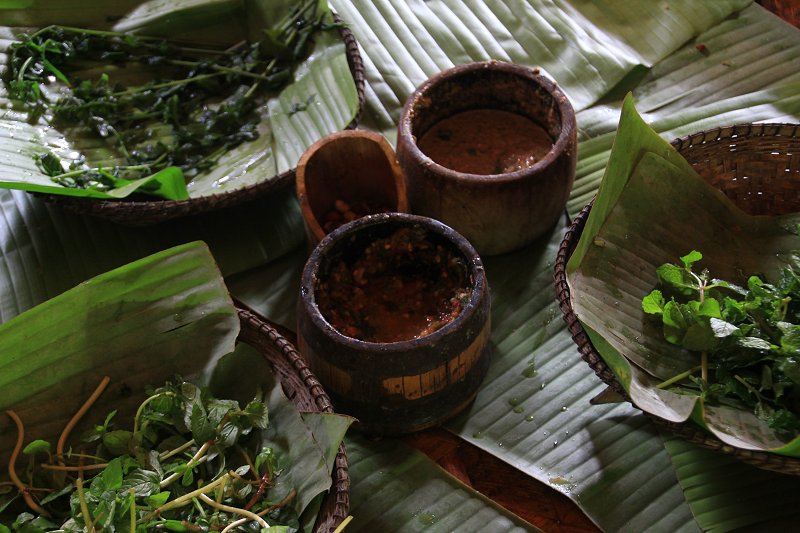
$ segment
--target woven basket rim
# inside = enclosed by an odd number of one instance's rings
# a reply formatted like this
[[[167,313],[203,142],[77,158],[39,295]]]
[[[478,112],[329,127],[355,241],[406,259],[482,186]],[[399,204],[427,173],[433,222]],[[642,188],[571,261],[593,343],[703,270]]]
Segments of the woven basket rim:
[[[565,322],[582,358],[602,381],[638,410],[614,373],[594,347],[574,312],[567,277],[566,266],[579,240],[594,203],[593,198],[576,216],[567,230],[557,252],[554,270],[554,280],[557,299]],[[768,452],[742,449],[726,444],[690,421],[683,423],[671,422],[652,414],[641,411],[659,425],[667,428],[677,436],[706,448],[730,455],[748,464],[764,469],[790,475],[800,476],[800,458],[788,457]],[[785,136],[796,138],[800,137],[800,124],[782,123],[762,123],[758,124],[740,124],[710,129],[675,139],[671,144],[679,151],[698,144],[723,141],[741,136],[761,136],[768,140],[772,137]]]
[[[85,198],[43,193],[32,193],[48,202],[74,212],[93,216],[130,226],[147,226],[192,215],[204,213],[234,206],[261,197],[270,192],[278,190],[293,182],[295,173],[294,167],[270,179],[226,192],[183,200],[138,200],[124,199],[118,200]],[[365,69],[356,38],[337,13],[333,12],[335,22],[339,24],[338,30],[345,45],[345,52],[350,70],[356,87],[357,99],[356,115],[344,129],[357,129],[366,99]]]
[[[290,340],[283,333],[290,335],[289,330],[271,322],[241,302],[234,301],[240,319],[241,329],[237,340],[245,343],[256,349],[269,365],[280,381],[286,395],[300,411],[308,411],[334,413],[331,401],[321,384],[308,367]],[[350,502],[350,481],[346,451],[343,441],[336,456],[332,473],[332,484],[322,503],[313,529],[314,533],[331,533],[348,517]]]

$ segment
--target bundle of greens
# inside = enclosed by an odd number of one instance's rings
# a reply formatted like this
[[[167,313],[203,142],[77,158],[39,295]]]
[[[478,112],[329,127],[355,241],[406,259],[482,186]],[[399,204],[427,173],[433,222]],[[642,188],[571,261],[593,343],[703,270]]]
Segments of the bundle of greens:
[[[746,288],[711,276],[708,270],[695,271],[695,265],[704,257],[697,250],[681,257],[681,265],[666,263],[657,268],[657,274],[660,286],[642,299],[643,312],[659,318],[666,341],[698,354],[699,365],[660,384],[659,388],[671,387],[673,391],[699,395],[710,405],[724,405],[751,410],[779,435],[790,438],[800,432],[800,256],[793,254],[791,263],[783,269],[781,278],[772,285],[756,275],[749,276]]]
[[[209,391],[179,379],[153,390],[137,410],[131,429],[116,429],[113,411],[85,436],[80,446],[65,448],[72,426],[103,391],[109,380],[105,379],[63,431],[54,450],[48,441],[36,440],[23,447],[24,425],[14,411],[6,411],[17,425],[18,439],[8,470],[19,493],[2,504],[5,508],[23,499],[30,509],[19,514],[10,527],[0,525],[0,531],[121,531],[142,532],[156,530],[181,531],[252,530],[250,524],[258,524],[260,531],[292,531],[300,528],[298,514],[288,503],[296,497],[295,490],[276,501],[269,491],[283,473],[284,461],[279,459],[262,436],[269,423],[269,413],[265,397],[261,394],[241,408],[237,401],[216,399]],[[29,458],[22,475],[17,474],[20,452]]]
[[[43,116],[58,127],[81,128],[104,140],[111,154],[101,166],[90,166],[83,157],[66,164],[50,151],[35,155],[38,168],[56,183],[65,187],[107,191],[164,171],[171,178],[188,179],[215,166],[222,155],[238,145],[258,138],[257,127],[262,118],[259,109],[269,92],[282,88],[292,80],[292,68],[305,58],[317,32],[332,28],[314,0],[303,0],[271,28],[264,31],[261,42],[242,42],[228,49],[207,49],[140,35],[52,25],[23,36],[11,45],[7,84],[11,97],[23,103],[32,122]],[[157,194],[161,192],[157,179],[139,188],[139,192]],[[67,91],[51,91],[47,85],[58,80]],[[130,78],[134,70],[133,83],[123,84],[120,79]],[[178,199],[187,197],[185,189]]]

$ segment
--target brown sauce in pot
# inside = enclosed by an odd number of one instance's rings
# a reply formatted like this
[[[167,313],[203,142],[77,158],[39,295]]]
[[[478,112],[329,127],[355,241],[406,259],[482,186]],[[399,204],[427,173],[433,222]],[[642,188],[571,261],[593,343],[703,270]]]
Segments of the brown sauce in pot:
[[[437,330],[457,317],[468,300],[471,292],[467,285],[467,269],[464,259],[443,245],[431,242],[421,228],[400,228],[387,237],[373,241],[357,259],[349,263],[343,260],[334,263],[329,275],[316,289],[318,308],[325,319],[339,332],[350,337],[371,342],[395,342],[423,337]]]
[[[553,141],[546,131],[532,120],[522,115],[496,109],[475,109],[458,113],[439,122],[421,136],[417,143],[420,150],[437,163],[452,170],[474,174],[487,175],[508,173],[531,166],[541,159],[552,149]]]

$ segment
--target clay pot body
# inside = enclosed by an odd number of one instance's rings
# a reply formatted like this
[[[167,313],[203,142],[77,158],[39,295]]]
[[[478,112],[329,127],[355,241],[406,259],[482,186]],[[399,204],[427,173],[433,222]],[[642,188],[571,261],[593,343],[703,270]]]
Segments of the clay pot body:
[[[509,63],[490,61],[457,66],[432,77],[421,85],[406,101],[398,125],[397,156],[406,178],[411,212],[440,220],[466,237],[482,255],[502,254],[525,246],[552,228],[563,212],[574,180],[577,150],[577,130],[574,112],[568,99],[552,81],[539,74],[537,70]],[[553,140],[553,147],[543,158],[527,168],[502,174],[480,175],[455,171],[436,163],[417,146],[417,140],[438,122],[460,112],[474,109],[495,109],[511,112],[528,118],[543,128]],[[489,141],[502,143],[504,139],[485,139]]]
[[[486,278],[481,260],[467,241],[450,228],[434,220],[407,214],[391,213],[367,216],[339,228],[322,240],[312,253],[302,273],[297,326],[299,350],[330,395],[337,411],[355,416],[358,420],[354,427],[369,434],[396,435],[413,432],[439,424],[460,412],[473,400],[488,369],[490,357],[490,302]],[[429,240],[455,249],[467,266],[467,284],[471,292],[460,313],[451,321],[429,335],[415,339],[388,343],[367,342],[341,334],[322,315],[316,303],[320,280],[325,280],[333,263],[361,250],[376,239],[386,237],[399,227],[423,227]]]
[[[346,130],[328,135],[310,146],[299,160],[296,172],[296,190],[311,246],[315,245],[328,233],[324,228],[326,216],[335,209],[337,200],[350,206],[367,205],[389,212],[408,212],[408,204],[404,179],[393,149],[386,139],[378,133],[361,130]]]

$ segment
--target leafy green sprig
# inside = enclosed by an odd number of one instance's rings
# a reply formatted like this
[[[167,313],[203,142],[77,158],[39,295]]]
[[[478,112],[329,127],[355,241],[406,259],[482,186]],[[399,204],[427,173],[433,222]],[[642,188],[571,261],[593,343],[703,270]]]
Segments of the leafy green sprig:
[[[693,251],[681,258],[681,264],[665,264],[656,269],[660,287],[643,298],[642,307],[645,312],[660,319],[664,336],[668,342],[700,354],[699,365],[661,384],[662,388],[682,383],[677,389],[699,395],[712,404],[723,404],[750,409],[780,435],[793,436],[800,432],[800,256],[794,254],[777,282],[770,284],[757,275],[750,276],[745,287],[711,277],[707,270],[696,272],[694,267],[702,258],[701,252]]]
[[[265,30],[261,42],[243,43],[225,50],[204,49],[151,37],[107,31],[61,26],[49,26],[21,37],[10,48],[10,72],[7,83],[11,96],[24,104],[33,122],[44,116],[57,125],[78,126],[107,141],[116,153],[119,164],[91,169],[83,160],[63,169],[58,157],[51,153],[38,157],[39,168],[55,182],[67,187],[92,188],[104,191],[150,175],[169,167],[179,167],[188,178],[214,167],[223,154],[235,147],[258,138],[259,108],[268,93],[281,88],[290,82],[293,67],[306,56],[309,44],[316,33],[332,27],[317,10],[317,0],[304,0],[273,27]],[[161,75],[139,85],[125,86],[113,80],[106,66],[137,64]],[[52,101],[42,87],[56,80],[69,88],[68,94]],[[80,79],[93,65],[107,69],[95,79]]]
[[[179,531],[233,531],[240,527],[250,530],[248,524],[257,524],[260,531],[277,524],[298,528],[299,520],[294,511],[286,506],[296,494],[292,491],[279,501],[269,500],[269,490],[282,474],[277,458],[270,447],[263,445],[258,430],[266,429],[269,423],[268,407],[260,395],[242,407],[235,401],[214,398],[208,391],[178,379],[153,391],[136,412],[132,430],[115,429],[113,412],[84,436],[84,449],[53,454],[49,442],[39,440],[28,444],[22,452],[29,457],[24,495],[27,501],[36,494],[32,507],[40,512],[21,512],[10,527],[0,525],[0,532],[23,531],[32,533],[58,531],[129,531],[137,533],[156,530]],[[0,501],[0,513],[15,500]],[[9,471],[17,471],[12,463]]]

